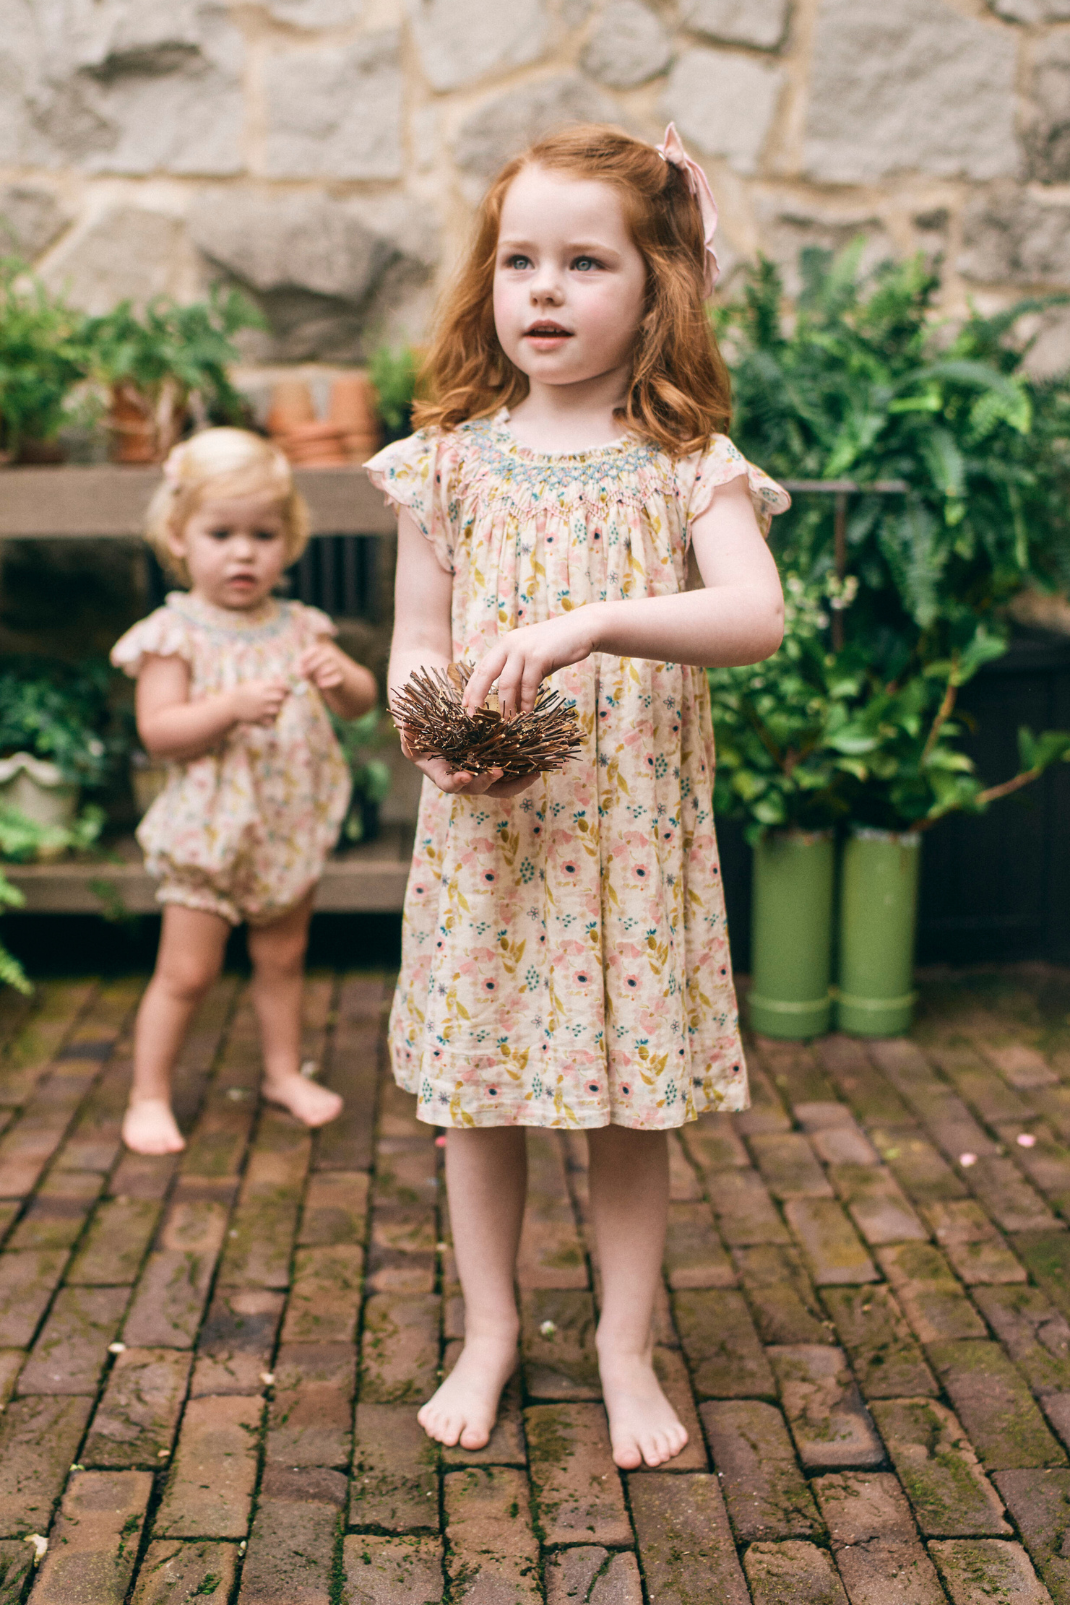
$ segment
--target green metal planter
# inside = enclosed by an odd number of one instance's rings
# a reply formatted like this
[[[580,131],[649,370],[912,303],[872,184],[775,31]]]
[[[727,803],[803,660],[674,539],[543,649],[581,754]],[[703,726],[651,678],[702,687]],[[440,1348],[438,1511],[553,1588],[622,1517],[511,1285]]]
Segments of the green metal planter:
[[[752,989],[748,998],[750,1024],[756,1032],[780,1038],[805,1039],[828,1031],[831,1011],[831,941],[834,871],[834,845],[831,832],[786,831],[768,834],[755,849],[752,900]]]
[[[909,1030],[914,1007],[913,967],[921,836],[916,832],[898,833],[857,827],[844,845],[841,875],[837,1025],[842,1031],[863,1036],[893,1036]]]

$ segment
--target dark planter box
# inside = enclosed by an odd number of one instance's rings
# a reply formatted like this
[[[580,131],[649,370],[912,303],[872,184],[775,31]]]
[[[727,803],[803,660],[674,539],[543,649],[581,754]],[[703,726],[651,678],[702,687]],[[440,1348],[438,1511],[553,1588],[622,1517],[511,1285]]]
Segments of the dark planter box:
[[[985,816],[952,816],[927,831],[922,856],[917,958],[920,964],[959,964],[1031,960],[1070,963],[1070,764],[1057,764],[1036,784],[994,804]],[[959,709],[976,724],[966,747],[989,784],[1007,779],[1018,769],[1017,730],[1023,724],[1035,731],[1070,728],[1070,638],[1037,633],[1018,637],[1004,658],[989,666],[963,691]],[[750,854],[738,825],[723,821],[718,828],[734,965],[745,972],[750,964]]]

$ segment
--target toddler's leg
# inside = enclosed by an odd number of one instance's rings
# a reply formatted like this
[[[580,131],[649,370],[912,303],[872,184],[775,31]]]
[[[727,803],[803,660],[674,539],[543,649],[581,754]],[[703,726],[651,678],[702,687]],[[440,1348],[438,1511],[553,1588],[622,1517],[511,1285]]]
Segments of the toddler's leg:
[[[248,928],[248,948],[253,968],[252,997],[260,1027],[264,1065],[262,1094],[266,1100],[282,1105],[307,1126],[317,1127],[337,1117],[344,1104],[338,1095],[300,1075],[301,1017],[305,958],[312,907],[312,892],[278,921]]]
[[[487,1444],[495,1421],[501,1392],[516,1364],[519,1321],[513,1289],[526,1191],[526,1143],[523,1128],[494,1127],[486,1128],[451,1128],[447,1134],[446,1173],[455,1255],[465,1303],[465,1346],[452,1372],[417,1416],[429,1436],[446,1444],[475,1450]]]
[[[652,1319],[665,1242],[669,1181],[666,1133],[612,1126],[588,1131],[590,1202],[602,1276],[603,1300],[596,1341],[615,1462],[624,1469],[660,1465],[681,1451],[688,1436],[662,1391],[652,1367]]]
[[[133,1085],[121,1133],[129,1148],[144,1155],[179,1151],[185,1146],[171,1111],[171,1073],[193,1013],[219,974],[230,926],[218,914],[169,903],[163,909],[160,944],[155,971],[143,997],[136,1020]]]

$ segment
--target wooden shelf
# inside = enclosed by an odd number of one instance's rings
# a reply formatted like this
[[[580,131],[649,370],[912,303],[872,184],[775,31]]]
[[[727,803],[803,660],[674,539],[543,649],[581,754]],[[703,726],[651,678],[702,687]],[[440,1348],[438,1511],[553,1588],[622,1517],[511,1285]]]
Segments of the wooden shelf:
[[[26,896],[25,908],[10,913],[158,913],[154,883],[144,871],[141,853],[132,837],[108,845],[118,862],[89,858],[52,863],[3,866],[6,877]],[[399,912],[402,906],[411,853],[413,831],[410,825],[387,824],[376,841],[349,848],[329,859],[317,893],[315,907],[318,912]]]
[[[0,469],[0,539],[140,538],[143,534],[146,507],[161,478],[158,467],[72,466]],[[313,534],[353,534],[373,536],[394,533],[395,517],[360,466],[343,468],[295,469],[295,482],[310,507]]]

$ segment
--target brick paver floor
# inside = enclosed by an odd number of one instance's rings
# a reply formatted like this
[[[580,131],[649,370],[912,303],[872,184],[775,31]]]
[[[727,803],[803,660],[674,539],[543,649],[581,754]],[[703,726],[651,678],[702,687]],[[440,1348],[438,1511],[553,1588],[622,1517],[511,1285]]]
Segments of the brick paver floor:
[[[203,1007],[182,1057],[176,1097],[190,1145],[174,1160],[124,1154],[118,1128],[129,1074],[130,1022],[144,978],[44,983],[31,1003],[0,996],[0,1605],[440,1605],[747,1605],[1070,1604],[1070,973],[1036,969],[931,981],[913,1038],[867,1043],[834,1035],[809,1046],[752,1044],[753,1108],[744,1116],[707,1118],[672,1136],[672,1217],[656,1334],[659,1372],[692,1434],[688,1449],[666,1469],[622,1475],[612,1466],[592,1347],[599,1278],[590,1245],[582,1138],[531,1133],[531,1199],[520,1264],[524,1359],[485,1451],[436,1450],[413,1420],[463,1335],[442,1184],[442,1150],[384,1074],[382,1031],[390,984],[384,976],[316,974],[309,984],[307,1050],[347,1101],[344,1118],[314,1136],[257,1101],[258,1058],[250,1004],[237,978],[223,980]]]

